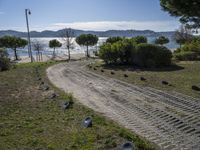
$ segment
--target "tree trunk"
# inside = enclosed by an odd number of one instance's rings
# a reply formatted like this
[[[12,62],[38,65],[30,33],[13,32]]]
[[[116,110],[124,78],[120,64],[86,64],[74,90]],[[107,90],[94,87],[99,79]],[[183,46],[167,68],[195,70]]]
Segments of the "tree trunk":
[[[87,47],[87,57],[91,57],[89,55],[88,44]]]
[[[17,51],[15,47],[14,50],[15,60],[18,60]]]
[[[54,46],[53,57],[54,59],[55,57],[55,48]]]
[[[68,46],[68,60],[72,59],[71,58],[70,53],[70,48]]]
[[[40,53],[41,59],[42,62],[43,60],[42,52]]]

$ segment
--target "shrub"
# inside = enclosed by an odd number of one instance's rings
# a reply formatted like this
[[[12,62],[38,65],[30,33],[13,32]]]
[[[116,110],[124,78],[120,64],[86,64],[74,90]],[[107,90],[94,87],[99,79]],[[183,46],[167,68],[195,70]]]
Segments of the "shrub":
[[[182,48],[177,49],[174,53],[174,57],[176,60],[183,61],[191,61],[200,60],[200,38],[194,38],[190,43],[186,43]]]
[[[104,60],[107,64],[112,63],[114,63],[129,64],[133,62],[133,58],[135,54],[135,47],[131,42],[130,40],[122,40],[124,41],[119,41],[112,44],[111,43],[107,43],[103,44],[100,48],[99,54],[100,58]]]
[[[116,46],[115,48],[117,49],[119,57],[120,63],[125,64],[131,64],[133,61],[134,56],[136,52],[136,48],[135,47],[130,40],[122,40],[124,41],[119,41],[114,44]]]
[[[104,43],[100,48],[99,55],[99,57],[105,61],[107,65],[108,64],[113,63],[117,63],[118,57],[119,56],[117,51],[112,44],[108,43]]]
[[[196,53],[194,52],[189,51],[185,51],[185,52],[174,53],[174,56],[176,60],[183,61],[189,61],[200,60],[200,59]]]
[[[132,40],[134,39],[124,39],[121,41],[119,41],[112,44],[110,43],[104,43],[100,48],[99,53],[99,57],[105,61],[105,63],[110,64],[135,64],[142,67],[154,67],[167,66],[171,64],[172,52],[165,47],[149,44],[144,43],[135,45],[137,44]]]
[[[137,47],[137,52],[135,61],[136,65],[143,67],[156,67],[167,66],[171,64],[171,61],[172,55],[171,51],[166,48],[167,47],[153,45],[151,44],[139,44]]]
[[[8,53],[4,50],[6,49],[0,48],[0,71],[8,70],[10,66],[10,59],[8,57]]]

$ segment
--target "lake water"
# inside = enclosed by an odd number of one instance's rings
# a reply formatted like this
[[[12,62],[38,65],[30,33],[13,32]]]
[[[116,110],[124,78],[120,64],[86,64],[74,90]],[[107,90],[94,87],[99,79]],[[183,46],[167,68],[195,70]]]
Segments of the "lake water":
[[[59,41],[63,44],[61,48],[57,48],[56,50],[56,54],[58,55],[62,55],[67,54],[67,51],[63,41],[61,38],[31,38],[31,40],[32,42],[37,41],[39,41],[43,46],[44,47],[43,54],[48,55],[52,55],[53,51],[53,49],[49,48],[49,41],[53,39],[57,39]],[[75,39],[73,39],[74,41],[74,46],[72,50],[71,48],[71,54],[74,54],[85,53],[86,47],[82,47],[78,45],[75,41]],[[100,37],[97,45],[89,48],[90,52],[98,50],[99,46],[103,44],[103,42],[105,42],[107,38],[105,37]],[[18,52],[17,52],[19,56],[26,56],[28,55],[27,50],[28,49],[27,46],[26,47],[22,49],[18,49]],[[165,46],[168,47],[170,49],[174,49],[178,47],[178,46],[173,39],[170,39],[170,43],[169,43]],[[149,43],[153,43],[156,37],[147,37]],[[9,49],[8,50],[9,56],[12,57],[13,57],[13,50]],[[33,49],[33,54],[34,56],[36,52]]]

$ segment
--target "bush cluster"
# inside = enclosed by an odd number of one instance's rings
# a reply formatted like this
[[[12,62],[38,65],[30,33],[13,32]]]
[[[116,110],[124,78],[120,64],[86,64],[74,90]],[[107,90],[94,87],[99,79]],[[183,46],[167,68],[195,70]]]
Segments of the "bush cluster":
[[[0,71],[8,70],[10,66],[10,59],[8,57],[8,53],[4,50],[6,49],[0,48]]]
[[[183,61],[193,61],[200,60],[200,38],[195,38],[190,42],[186,43],[183,47],[177,49],[174,53],[174,57],[176,60]]]
[[[124,38],[120,40],[116,40],[116,42],[107,42],[103,44],[100,48],[99,55],[100,58],[104,60],[106,64],[123,64],[136,65],[142,67],[158,67],[170,65],[171,63],[172,54],[170,50],[169,50],[165,47],[156,45],[148,44],[147,43],[147,39],[144,37],[138,37],[129,39]]]
[[[144,67],[158,67],[167,66],[171,64],[171,61],[172,55],[171,51],[167,49],[167,48],[163,46],[159,46],[151,44],[141,44],[137,45],[137,50],[136,57],[135,61],[137,65]]]

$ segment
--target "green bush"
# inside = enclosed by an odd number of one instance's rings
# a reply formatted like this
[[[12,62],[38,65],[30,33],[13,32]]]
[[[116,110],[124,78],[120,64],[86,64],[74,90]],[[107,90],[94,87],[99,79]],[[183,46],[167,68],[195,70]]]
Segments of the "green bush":
[[[119,54],[118,56],[118,52],[114,47],[116,46],[113,46],[113,45],[109,43],[107,43],[103,44],[100,48],[99,55],[100,58],[104,60],[107,64],[113,63],[117,63],[118,58]]]
[[[8,57],[8,53],[4,50],[6,49],[0,48],[0,71],[8,70],[10,66],[10,59]]]
[[[99,55],[100,58],[104,60],[107,64],[112,63],[129,64],[133,62],[133,58],[136,50],[135,51],[135,47],[130,40],[122,40],[124,41],[119,41],[112,44],[111,43],[107,43],[103,44],[100,48]]]
[[[100,58],[104,60],[107,64],[134,64],[138,66],[145,67],[154,67],[167,66],[171,64],[172,52],[166,48],[167,47],[153,45],[151,44],[139,44],[135,46],[132,41],[128,39],[124,39],[123,41],[119,41],[114,43],[115,44],[107,43],[103,44],[100,48],[99,55]]]
[[[191,61],[200,60],[200,38],[194,38],[190,43],[186,43],[182,48],[177,49],[174,53],[174,57],[176,60],[183,61]]]
[[[135,62],[136,65],[143,67],[156,67],[167,66],[171,64],[171,61],[172,55],[171,51],[166,48],[167,47],[160,46],[149,44],[139,44],[137,47],[137,52]]]
[[[130,40],[125,40],[117,42],[114,45],[116,46],[112,48],[118,49],[117,50],[120,64],[121,63],[122,64],[131,64],[133,61],[134,56],[136,52],[136,48],[135,47]]]
[[[186,51],[184,52],[174,53],[174,56],[176,60],[183,61],[189,61],[200,60],[200,57],[194,52],[190,51]]]

